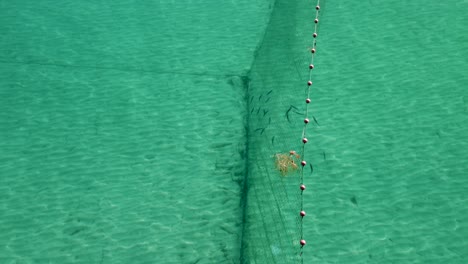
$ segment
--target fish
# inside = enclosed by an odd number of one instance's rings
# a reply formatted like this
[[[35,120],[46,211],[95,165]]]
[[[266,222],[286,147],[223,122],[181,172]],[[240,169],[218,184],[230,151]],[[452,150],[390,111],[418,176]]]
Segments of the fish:
[[[319,126],[320,126],[317,120],[314,116],[312,116],[315,123]]]
[[[261,131],[260,134],[264,134],[263,133],[265,129],[266,128],[259,128],[255,129],[255,132],[260,131]]]
[[[292,109],[294,113],[301,115],[303,115],[303,113],[299,112],[298,113],[299,109],[293,105],[290,105],[290,107],[286,112],[286,117],[289,123],[290,122],[291,122],[289,117],[289,113]]]
[[[287,110],[285,114],[288,121],[289,122],[291,122],[289,118],[289,113],[291,110],[293,106],[291,105],[289,109]]]

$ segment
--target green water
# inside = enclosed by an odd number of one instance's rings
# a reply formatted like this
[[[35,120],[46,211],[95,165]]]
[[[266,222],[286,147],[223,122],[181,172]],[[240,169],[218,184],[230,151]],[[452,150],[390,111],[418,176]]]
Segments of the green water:
[[[309,54],[315,3],[282,0],[184,1],[39,1],[0,1],[0,263],[299,263],[298,175],[283,177],[274,169],[273,155],[300,147]],[[465,263],[468,256],[468,191],[468,125],[468,36],[466,32],[468,2],[463,0],[435,1],[362,1],[358,3],[323,0],[310,112],[320,124],[311,124],[305,157],[315,170],[306,174],[304,237],[308,243],[303,252],[303,263]],[[288,121],[285,114],[292,104],[298,108]]]
[[[59,3],[52,1],[0,1],[0,8],[0,190],[0,263],[231,263],[239,260],[242,214],[240,181],[246,168],[241,154],[245,152],[245,109],[243,102],[245,91],[242,79],[252,62],[259,37],[263,35],[269,12],[268,3],[239,1],[218,5],[216,1],[192,2],[148,1],[143,4],[133,1],[67,1]]]

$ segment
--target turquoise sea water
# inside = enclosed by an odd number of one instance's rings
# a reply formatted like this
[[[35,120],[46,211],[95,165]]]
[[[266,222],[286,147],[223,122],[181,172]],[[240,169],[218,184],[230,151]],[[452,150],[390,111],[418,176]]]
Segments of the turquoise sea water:
[[[0,1],[0,263],[299,263],[298,174],[282,177],[274,166],[274,154],[300,148],[304,102],[315,3],[279,0],[189,1],[90,1],[17,1]],[[468,62],[466,29],[468,2],[460,0],[403,3],[399,1],[347,3],[323,0],[314,73],[311,112],[319,124],[312,124],[305,156],[315,171],[306,174],[304,237],[309,244],[304,248],[303,263],[464,263],[468,256],[467,164],[468,152]],[[292,104],[298,111],[287,112]]]

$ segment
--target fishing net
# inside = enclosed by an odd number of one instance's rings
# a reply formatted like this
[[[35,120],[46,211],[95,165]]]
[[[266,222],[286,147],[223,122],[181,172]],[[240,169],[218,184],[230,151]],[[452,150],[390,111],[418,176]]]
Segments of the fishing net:
[[[312,72],[313,60],[318,49],[313,33],[318,31],[318,24],[314,20],[321,16],[325,7],[323,1],[319,1],[320,8],[316,8],[316,3],[278,0],[275,4],[265,35],[258,50],[250,73],[247,97],[249,115],[248,120],[248,172],[245,187],[246,191],[243,240],[241,257],[242,263],[301,263],[303,256],[302,252],[306,237],[303,233],[303,222],[308,217],[303,217],[303,194],[305,185],[313,181],[313,158],[314,146],[306,143],[306,128],[309,134],[318,126],[317,118],[313,116],[313,93],[309,82]],[[312,103],[306,103],[307,98],[312,98]]]

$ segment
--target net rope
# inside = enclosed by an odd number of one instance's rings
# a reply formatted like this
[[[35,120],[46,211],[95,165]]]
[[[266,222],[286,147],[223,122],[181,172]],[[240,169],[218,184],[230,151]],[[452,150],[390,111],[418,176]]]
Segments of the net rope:
[[[300,151],[300,156],[302,159],[301,165],[302,165],[300,176],[300,210],[301,210],[299,214],[300,218],[300,250],[299,254],[302,264],[304,260],[303,257],[303,249],[306,244],[306,241],[304,235],[304,218],[306,214],[304,210],[304,201],[303,192],[305,189],[305,184],[304,180],[305,168],[307,163],[305,153],[306,153],[307,133],[307,126],[310,121],[309,118],[309,109],[311,101],[310,97],[311,93],[312,83],[312,72],[314,68],[314,60],[316,52],[316,43],[319,19],[320,9],[320,0],[318,0],[315,7],[314,32],[312,35],[313,39],[311,51],[311,55],[309,67],[309,78],[307,83],[306,94],[306,105],[304,117],[304,123],[302,131],[302,140],[303,144]],[[313,168],[310,162],[311,169]]]

